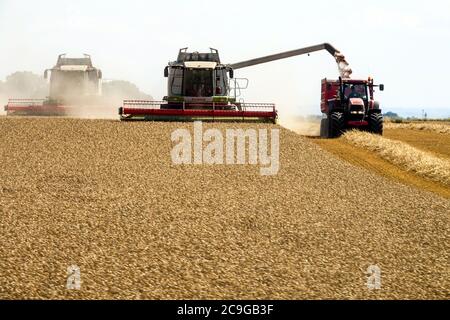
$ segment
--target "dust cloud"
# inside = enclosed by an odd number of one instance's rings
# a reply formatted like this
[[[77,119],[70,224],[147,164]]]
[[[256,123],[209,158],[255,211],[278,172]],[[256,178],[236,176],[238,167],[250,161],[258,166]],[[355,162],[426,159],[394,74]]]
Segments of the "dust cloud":
[[[152,96],[143,92],[134,84],[128,81],[116,80],[104,81],[100,84],[101,89],[99,94],[83,95],[77,86],[63,88],[64,97],[60,97],[55,102],[48,98],[50,88],[49,84],[43,77],[30,72],[16,72],[6,77],[5,81],[0,81],[0,115],[5,115],[4,106],[8,103],[8,99],[41,99],[46,101],[51,104],[56,103],[65,107],[67,117],[91,119],[119,119],[118,108],[121,106],[124,99],[136,99],[153,100]]]
[[[64,98],[61,99],[67,107],[66,115],[70,117],[86,119],[119,119],[118,109],[122,104],[123,100],[127,99],[146,100],[152,100],[152,96],[141,92],[137,86],[127,81],[119,80],[115,80],[113,81],[106,81],[101,83],[101,94],[93,95],[79,95],[80,89],[75,87],[73,92],[66,87],[64,91]],[[95,88],[89,91],[87,92],[94,92]]]
[[[48,84],[43,77],[27,71],[18,71],[7,76],[4,81],[0,81],[0,115],[6,115],[4,108],[10,98],[23,99],[44,99],[48,92],[49,88]]]
[[[285,127],[301,135],[308,136],[320,136],[320,118],[315,116],[294,116],[296,117],[282,118],[280,120],[280,124]]]
[[[4,107],[7,103],[8,102],[8,98],[4,95],[1,92],[0,94],[0,116],[5,115],[6,115],[6,111],[4,111]]]
[[[120,103],[112,103],[110,99],[102,98],[96,97],[96,98],[86,102],[82,104],[71,104],[69,107],[68,105],[66,114],[68,117],[86,119],[119,119],[118,110]]]

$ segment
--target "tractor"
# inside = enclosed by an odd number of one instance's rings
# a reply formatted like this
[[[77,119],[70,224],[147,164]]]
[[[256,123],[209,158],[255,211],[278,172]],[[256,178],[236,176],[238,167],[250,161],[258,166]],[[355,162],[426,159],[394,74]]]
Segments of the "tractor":
[[[340,76],[339,80],[333,80],[323,79],[321,83],[321,107],[322,117],[320,129],[320,136],[324,138],[335,138],[340,136],[345,130],[352,129],[358,129],[381,135],[383,132],[383,118],[379,103],[374,100],[374,88],[378,87],[380,91],[384,90],[384,84],[375,85],[372,78],[365,80],[344,79]]]

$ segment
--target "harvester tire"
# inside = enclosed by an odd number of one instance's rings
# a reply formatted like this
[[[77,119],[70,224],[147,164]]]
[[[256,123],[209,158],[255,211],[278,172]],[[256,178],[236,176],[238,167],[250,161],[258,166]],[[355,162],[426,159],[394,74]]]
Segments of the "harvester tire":
[[[373,133],[381,135],[383,134],[383,118],[382,114],[378,113],[371,113],[369,117],[369,130],[372,134]]]
[[[330,130],[329,137],[332,138],[336,138],[342,135],[345,127],[345,121],[344,114],[341,112],[332,112],[330,115]]]

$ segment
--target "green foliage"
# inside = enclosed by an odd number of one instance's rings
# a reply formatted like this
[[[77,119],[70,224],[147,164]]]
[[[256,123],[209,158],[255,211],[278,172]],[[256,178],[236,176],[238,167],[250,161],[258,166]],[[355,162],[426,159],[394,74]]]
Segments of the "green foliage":
[[[388,117],[392,119],[402,118],[398,115],[399,114],[389,111],[383,114],[384,117]]]

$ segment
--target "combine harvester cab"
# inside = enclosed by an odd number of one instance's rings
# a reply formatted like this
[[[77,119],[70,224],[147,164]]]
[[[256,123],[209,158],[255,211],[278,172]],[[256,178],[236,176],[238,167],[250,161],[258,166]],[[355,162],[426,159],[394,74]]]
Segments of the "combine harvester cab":
[[[248,81],[244,79],[233,79],[233,68],[228,65],[221,64],[218,51],[212,48],[210,53],[187,52],[187,47],[180,50],[176,61],[170,63],[164,70],[164,76],[168,78],[168,95],[161,101],[125,100],[119,111],[121,120],[183,121],[199,120],[208,121],[271,122],[275,123],[277,119],[277,112],[274,104],[250,103],[238,102],[237,97],[246,86],[240,86],[238,80]]]
[[[89,101],[94,97],[99,96],[102,74],[100,70],[93,67],[90,55],[86,55],[82,58],[67,58],[64,53],[58,57],[57,64],[51,69],[45,70],[44,77],[47,80],[50,72],[49,91],[49,97],[46,99],[10,99],[5,108],[7,115],[55,116],[63,116],[67,115],[71,108]]]
[[[321,85],[321,111],[323,116],[321,121],[320,134],[322,138],[332,138],[339,137],[345,130],[352,129],[358,129],[367,131],[378,134],[383,134],[383,118],[379,103],[374,100],[374,88],[378,86],[380,91],[384,91],[384,85],[374,85],[373,79],[363,80],[346,79],[340,78],[337,80],[333,80],[323,79]]]

